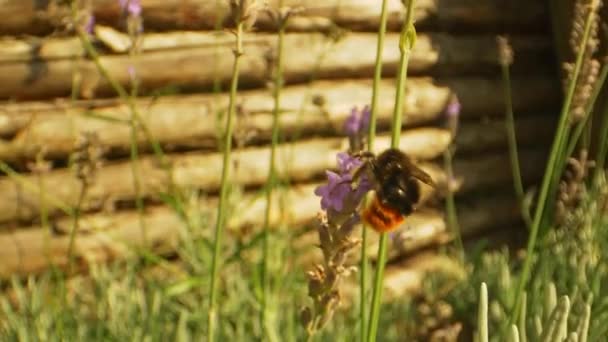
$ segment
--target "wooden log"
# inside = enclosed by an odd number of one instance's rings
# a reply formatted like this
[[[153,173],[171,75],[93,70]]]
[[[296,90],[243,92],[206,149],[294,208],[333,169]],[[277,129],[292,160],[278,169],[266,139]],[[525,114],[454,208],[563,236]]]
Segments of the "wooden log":
[[[395,264],[387,264],[385,272],[383,286],[383,295],[382,300],[387,302],[394,300],[401,299],[406,295],[414,296],[424,290],[423,285],[424,279],[431,273],[435,274],[440,273],[447,277],[454,279],[464,279],[466,276],[466,272],[461,263],[446,255],[433,251],[425,251],[416,254]],[[345,300],[344,305],[347,306],[352,304],[360,294],[359,283],[355,277],[351,277],[350,281],[344,283],[342,287],[342,296]]]
[[[279,151],[279,158],[287,163],[278,163],[280,172],[287,175],[291,180],[301,181],[313,179],[327,169],[335,167],[335,154],[339,149],[340,141],[333,141],[335,147],[331,147],[331,141],[313,141],[305,143],[298,143],[290,150],[285,148]],[[464,160],[458,160],[454,163],[455,179],[450,186],[464,193],[478,189],[489,188],[498,184],[503,184],[511,180],[509,156],[503,155]],[[82,205],[82,210],[96,210],[120,201],[133,201],[134,195],[130,166],[125,162],[104,168],[87,192]],[[174,181],[178,186],[199,188],[213,193],[220,185],[221,155],[202,155],[192,154],[174,159]],[[38,217],[40,208],[40,196],[37,190],[22,188],[9,178],[0,179],[0,189],[4,196],[0,197],[0,222],[21,221],[29,221]],[[266,178],[266,164],[268,149],[254,149],[237,152],[235,156],[238,166],[233,171],[234,183],[250,186],[263,184]],[[51,194],[53,199],[61,201],[66,207],[74,206],[79,196],[80,184],[67,169],[44,175],[43,182],[45,189]],[[157,198],[157,191],[163,190],[167,185],[165,172],[155,163],[145,159],[141,166],[141,171],[144,176],[142,192],[145,196],[153,199]],[[544,149],[520,151],[520,159],[522,170],[522,177],[526,180],[536,180],[542,171],[537,165],[542,165],[546,156]],[[402,148],[414,156],[433,156],[427,152],[430,147],[423,145],[432,134],[404,134]],[[421,164],[441,186],[447,182],[439,166],[432,164]],[[48,213],[52,215],[60,212],[60,207],[57,203],[46,200],[45,207]],[[380,138],[378,149],[388,147],[388,138]],[[24,179],[30,184],[38,184],[34,175]],[[440,153],[442,146],[438,146],[435,153]],[[416,143],[416,139],[423,139],[421,144]]]
[[[226,83],[230,80],[233,57],[232,40],[227,34],[191,34],[187,37],[194,36],[199,38],[181,38],[180,34],[157,40],[162,47],[157,49],[151,48],[136,58],[132,58],[127,55],[103,55],[100,60],[112,77],[124,86],[130,84],[129,66],[135,67],[143,91],[150,91],[169,86],[179,86],[182,90],[209,89],[216,82]],[[0,63],[0,99],[31,99],[71,95],[74,71],[78,73],[83,81],[78,90],[81,95],[88,98],[97,95],[115,95],[109,84],[99,73],[92,61],[53,57],[54,50],[60,50],[61,57],[67,55],[64,48],[41,50],[40,43],[34,43],[29,49],[15,48],[15,62]],[[375,63],[375,50],[368,48],[376,44],[376,34],[366,33],[348,33],[336,41],[321,34],[290,34],[285,36],[284,47],[284,77],[287,83],[309,81],[312,73],[319,78],[363,77],[372,75]],[[497,73],[499,63],[495,38],[490,36],[452,36],[444,34],[419,34],[410,58],[409,69],[412,73],[425,73],[432,72],[441,74],[470,73]],[[271,56],[276,55],[276,38],[271,35],[249,35],[245,42],[241,73],[241,85],[247,87],[264,85],[268,79],[271,68]],[[526,37],[512,37],[511,42],[516,55],[514,70],[541,70],[551,52],[551,46],[546,38],[541,36]],[[399,34],[387,34],[383,58],[385,76],[395,75],[400,53],[398,48]],[[74,43],[68,43],[75,49],[74,56],[83,52]],[[34,59],[19,61],[25,54],[33,55]],[[306,47],[307,53],[302,53],[302,46]],[[50,57],[39,56],[42,51]],[[180,66],[178,69],[166,66]]]
[[[42,146],[49,159],[64,159],[73,151],[81,132],[96,132],[102,146],[116,155],[127,155],[130,142],[129,111],[125,106],[105,101],[84,101],[73,106],[63,102],[43,104],[39,103],[7,104],[0,106],[0,135],[8,137],[0,140],[0,159],[12,163],[33,159]],[[341,132],[343,123],[352,106],[363,107],[371,95],[371,81],[348,80],[339,82],[319,81],[307,86],[293,86],[285,88],[282,98],[281,131],[287,136],[337,135]],[[227,96],[197,95],[193,96],[176,96],[157,99],[141,99],[137,106],[142,109],[142,117],[155,139],[168,151],[193,148],[217,149],[219,119],[217,113],[226,110]],[[452,93],[449,86],[437,84],[430,78],[413,78],[408,81],[404,103],[404,126],[418,125],[440,119]],[[240,97],[242,113],[236,123],[236,136],[238,145],[249,145],[270,141],[272,100],[268,91],[246,91]],[[464,120],[480,115],[495,115],[502,113],[500,83],[476,79],[458,79],[448,82],[469,92],[486,91],[488,86],[497,91],[485,99],[486,106],[475,103],[472,98],[462,92],[462,116]],[[465,125],[456,138],[457,145],[476,150],[505,144],[501,120],[489,120],[480,126]],[[556,98],[557,94],[551,92],[552,84],[541,79],[514,80],[521,88],[515,91],[515,105],[518,110],[526,111],[543,105]],[[390,126],[395,89],[393,80],[384,80],[381,84],[378,103],[378,124],[381,131]],[[544,139],[551,126],[549,117],[532,119],[518,119],[518,135],[522,144],[540,134],[539,139]],[[150,144],[140,133],[140,148],[149,148]],[[530,96],[534,91],[548,96]],[[539,131],[534,134],[534,125],[538,125]],[[320,98],[324,106],[315,105]]]
[[[546,31],[547,13],[543,3],[532,1],[511,1],[507,3],[497,0],[484,0],[480,1],[443,2],[439,5],[434,1],[419,1],[416,6],[414,15],[418,29],[440,29],[449,30],[478,29],[508,31]],[[314,30],[329,31],[336,25],[345,26],[351,29],[376,31],[379,23],[380,4],[374,0],[358,1],[353,0],[313,1],[288,0],[283,2],[284,6],[300,8],[300,12],[290,20],[289,30],[306,31]],[[142,5],[142,14],[146,30],[195,29],[214,29],[225,20],[228,15],[227,1],[192,0],[187,2],[176,0],[161,1],[143,0]],[[64,26],[65,18],[70,15],[68,6],[53,2],[38,2],[34,0],[6,0],[0,10],[0,14],[4,19],[0,25],[0,34],[47,34]],[[120,27],[124,27],[124,20],[117,2],[113,0],[94,0],[93,11],[98,22]],[[388,4],[388,29],[398,29],[402,21],[403,5],[399,0],[390,0]],[[275,30],[276,26],[266,12],[261,12],[256,25],[256,29]],[[272,8],[277,8],[277,0],[267,1]]]
[[[181,217],[167,207],[148,208],[144,217],[146,230],[145,241],[138,215],[133,212],[118,212],[85,216],[81,220],[82,233],[76,239],[75,255],[81,267],[85,267],[89,262],[105,262],[116,259],[124,259],[134,254],[134,250],[146,246],[150,247],[154,253],[174,253],[180,238],[187,237],[187,226]],[[0,233],[0,259],[4,261],[0,266],[0,279],[14,274],[21,275],[41,272],[52,264],[64,268],[67,264],[67,254],[69,235],[48,234],[47,230],[37,225],[27,229],[21,229],[8,233]],[[270,223],[274,226],[281,224],[296,227],[312,222],[319,209],[319,198],[312,193],[316,184],[311,185],[297,186],[283,193],[285,204],[279,209],[279,204],[273,206],[274,210],[271,214]],[[445,240],[445,224],[439,212],[426,210],[415,213],[408,218],[409,238],[402,240],[401,245],[393,244],[393,255],[402,253]],[[513,210],[507,210],[503,199],[499,196],[489,199],[477,200],[474,205],[459,207],[459,218],[464,231],[474,231],[503,222],[503,217],[514,214]],[[263,214],[265,207],[265,199],[261,197],[245,196],[231,200],[232,212],[239,214],[230,216],[228,223],[228,232],[234,236],[241,236],[240,229],[259,231],[263,221]],[[301,263],[309,263],[316,259],[316,251],[310,252],[317,234],[313,231],[298,239],[292,248],[303,256],[297,260]],[[210,218],[206,222],[212,222],[217,202],[214,198],[194,202],[193,207],[187,207],[195,215],[203,215]],[[68,219],[55,221],[55,230],[62,232],[70,231],[72,222]],[[469,218],[486,212],[490,213],[482,219]],[[492,214],[498,205],[505,215]],[[211,229],[204,229],[203,234],[211,234]],[[426,193],[427,199],[432,194]],[[277,195],[274,200],[279,201]]]
[[[335,156],[337,152],[347,150],[348,142],[343,138],[317,139],[280,146],[277,153],[277,170],[280,176],[295,181],[302,181],[323,174],[324,170],[335,168]],[[218,153],[210,154],[190,153],[188,154],[169,156],[173,171],[173,183],[178,186],[199,188],[208,192],[215,192],[219,188],[222,165],[222,155]],[[135,194],[130,162],[118,162],[101,168],[87,191],[82,208],[86,210],[100,207],[105,202],[132,200]],[[5,177],[0,179],[0,222],[4,222],[17,219],[26,220],[37,217],[40,206],[40,198],[39,191],[32,191],[22,187],[12,179]],[[259,147],[234,151],[231,176],[232,183],[248,186],[260,185],[266,182],[268,171],[269,147]],[[430,159],[437,157],[447,146],[451,138],[448,131],[435,128],[422,128],[402,133],[400,148],[415,158]],[[42,179],[43,186],[53,197],[68,206],[74,206],[77,202],[81,185],[78,179],[67,169],[49,172]],[[141,191],[146,197],[155,195],[160,191],[165,191],[168,185],[168,173],[151,157],[141,158],[139,165],[141,177]],[[389,146],[389,136],[379,136],[376,150],[381,151]],[[27,175],[23,177],[27,184],[38,184],[37,175]],[[58,204],[48,202],[46,206],[49,213],[58,212]]]
[[[78,37],[50,37],[42,39],[35,37],[25,37],[23,38],[7,38],[0,41],[0,62],[29,62],[84,57],[86,53]],[[229,50],[234,44],[234,35],[224,32],[175,31],[162,33],[148,33],[143,35],[139,47],[142,52],[168,51],[197,48],[222,48],[221,52]],[[428,41],[451,49],[455,49],[451,46],[457,43],[463,47],[473,47],[477,51],[444,54],[451,59],[470,59],[476,57],[469,55],[473,53],[482,54],[476,58],[485,63],[493,65],[497,64],[496,43],[486,36],[472,35],[453,36],[446,34],[429,33],[425,34],[420,33],[417,39],[422,39],[424,50],[420,50],[420,55],[425,51],[439,51],[428,46]],[[342,40],[346,40],[342,46],[353,47],[348,41],[373,43],[374,34],[368,33],[349,33],[342,37],[334,38],[316,33],[286,35],[286,41],[293,50],[293,45],[303,42],[313,43],[313,48],[323,42],[330,43],[335,39],[338,43]],[[104,26],[100,26],[95,37],[100,53],[108,55],[121,54],[128,54],[130,46],[115,41],[129,40],[129,36],[125,34]],[[534,55],[550,48],[545,41],[546,37],[542,35],[515,35],[511,43],[516,51],[523,53],[522,59],[529,54]],[[246,46],[275,48],[277,35],[257,33],[244,36],[244,42]],[[387,38],[391,44],[398,42],[398,34],[388,33]],[[106,38],[106,32],[111,32],[113,38]],[[485,52],[482,48],[489,48]],[[393,53],[392,49],[386,51]]]

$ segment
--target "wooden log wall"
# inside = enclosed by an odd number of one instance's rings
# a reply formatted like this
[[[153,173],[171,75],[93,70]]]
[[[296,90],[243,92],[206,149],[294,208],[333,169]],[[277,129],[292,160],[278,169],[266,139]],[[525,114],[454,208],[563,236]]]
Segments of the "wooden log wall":
[[[129,85],[128,65],[134,65],[144,94],[135,102],[150,133],[167,153],[170,175],[153,154],[145,135],[140,133],[142,190],[146,203],[144,242],[134,203],[136,197],[129,160],[129,109],[116,95],[80,46],[80,42],[63,28],[70,11],[58,1],[8,0],[0,9],[0,52],[0,159],[19,172],[16,176],[0,176],[0,278],[40,273],[51,265],[66,266],[72,220],[67,214],[79,201],[81,184],[67,164],[81,134],[92,131],[98,136],[105,160],[82,200],[83,215],[74,253],[80,262],[119,260],[133,256],[133,248],[146,246],[161,254],[174,254],[185,227],[181,218],[161,201],[161,193],[170,186],[201,191],[191,204],[207,215],[210,228],[213,224],[222,164],[218,143],[221,114],[227,110],[228,95],[212,88],[230,81],[233,36],[215,29],[228,17],[225,1],[142,1],[145,32],[140,55],[131,59],[125,47],[114,42],[127,39],[117,0],[94,0],[92,11],[97,19],[96,44],[108,73],[125,87]],[[541,176],[561,94],[555,65],[547,2],[522,0],[418,1],[415,14],[418,37],[409,65],[410,71],[405,97],[401,148],[417,160],[443,188],[455,189],[460,225],[466,239],[521,225],[519,206],[514,199],[504,122],[504,97],[495,35],[508,33],[515,53],[512,89],[522,170],[526,184],[533,184]],[[285,42],[285,86],[281,104],[282,143],[278,153],[279,174],[293,185],[282,191],[286,205],[272,212],[272,225],[289,225],[296,233],[292,247],[302,251],[299,262],[309,264],[315,257],[316,234],[313,227],[320,200],[312,192],[323,179],[324,170],[335,166],[335,154],[348,146],[340,128],[353,106],[364,107],[370,100],[380,2],[375,0],[305,1],[287,0],[285,4],[302,8],[291,20]],[[253,33],[246,34],[235,137],[236,146],[232,166],[233,183],[245,189],[228,224],[232,236],[261,229],[264,201],[256,194],[266,181],[273,100],[266,86],[277,46],[271,19],[263,12]],[[409,219],[407,228],[396,233],[391,246],[391,258],[450,241],[441,200],[446,191],[424,193],[424,207]],[[379,150],[388,146],[398,58],[398,36],[404,8],[399,0],[390,0],[388,31],[384,52],[384,75],[379,96]],[[454,138],[444,124],[445,106],[455,94],[462,104],[458,134]],[[441,156],[453,140],[457,151],[454,161],[455,179],[446,179]],[[51,164],[47,173],[31,173],[28,168],[42,151]],[[39,222],[42,209],[50,216],[51,232]],[[403,260],[388,271],[397,280]],[[74,74],[82,80],[74,90]]]

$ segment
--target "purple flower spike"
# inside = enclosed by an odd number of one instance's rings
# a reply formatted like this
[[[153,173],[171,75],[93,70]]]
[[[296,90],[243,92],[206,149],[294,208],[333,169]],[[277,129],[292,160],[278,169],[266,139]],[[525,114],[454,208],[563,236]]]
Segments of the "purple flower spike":
[[[89,14],[88,17],[84,27],[85,32],[86,32],[89,34],[93,34],[94,29],[95,25],[95,18],[93,14]]]
[[[458,129],[459,123],[458,125],[461,109],[461,105],[457,97],[453,95],[445,110],[446,120],[445,126],[449,129],[453,138],[456,136]]]
[[[322,209],[327,210],[332,209],[339,212],[343,209],[344,202],[346,198],[351,191],[350,184],[350,175],[343,176],[331,171],[326,171],[328,179],[328,183],[317,187],[314,192],[316,195],[321,197],[321,205]]]
[[[457,97],[453,96],[446,108],[446,115],[449,117],[458,117],[460,114],[461,109],[461,105]]]
[[[363,162],[347,153],[343,152],[339,152],[337,155],[337,159],[338,167],[341,173],[349,173],[356,169],[357,168],[362,165]]]
[[[351,113],[344,123],[344,129],[345,133],[349,136],[355,136],[365,132],[369,126],[371,113],[370,112],[369,106],[365,106],[360,112],[355,106],[351,111]]]
[[[136,80],[136,70],[134,66],[133,65],[129,65],[127,68],[127,72],[132,83],[133,82]]]
[[[118,0],[119,6],[122,11],[126,11],[129,15],[136,16],[140,16],[142,11],[141,4],[140,0]]]
[[[128,5],[127,7],[127,11],[130,15],[135,16],[140,16],[142,11],[140,0],[130,0]]]

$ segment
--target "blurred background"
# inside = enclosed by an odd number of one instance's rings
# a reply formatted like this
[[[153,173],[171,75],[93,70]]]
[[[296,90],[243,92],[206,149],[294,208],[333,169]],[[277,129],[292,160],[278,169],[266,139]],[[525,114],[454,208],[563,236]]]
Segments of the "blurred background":
[[[228,1],[168,0],[115,0],[63,1],[5,0],[0,5],[0,280],[1,288],[0,333],[8,340],[205,340],[216,216],[221,188],[229,94],[235,56],[234,9]],[[494,277],[504,288],[510,261],[522,262],[532,212],[559,118],[565,87],[581,34],[582,10],[567,1],[417,0],[413,11],[417,36],[410,56],[404,97],[400,148],[438,183],[436,190],[425,189],[420,208],[390,235],[379,341],[452,341],[473,339],[478,283]],[[364,0],[318,1],[283,0],[281,6],[274,0],[259,5],[252,28],[243,34],[226,202],[225,233],[221,242],[218,288],[218,340],[304,340],[306,333],[300,322],[300,309],[308,304],[307,271],[322,260],[317,229],[320,200],[313,190],[326,181],[325,172],[336,168],[336,154],[350,148],[343,127],[352,110],[370,105],[382,1]],[[388,148],[400,55],[399,42],[406,7],[401,1],[389,0],[377,106],[377,152]],[[359,328],[359,277],[356,273],[341,280],[340,307],[318,340],[354,340]],[[606,28],[599,13],[595,23],[595,50],[586,54],[571,112],[584,110],[598,76]],[[282,38],[282,69],[273,197],[266,196],[272,146],[280,19],[289,10]],[[604,92],[600,94],[593,126],[585,132],[586,152],[593,156],[599,144]],[[520,177],[514,176],[507,114],[513,110]],[[378,233],[368,232],[366,254],[373,266],[376,260]],[[510,296],[494,306],[495,321],[505,320]],[[359,264],[359,249],[349,256],[348,265]],[[261,297],[267,316],[259,323]],[[262,242],[270,243],[268,254],[262,255]],[[268,197],[273,203],[266,214]]]

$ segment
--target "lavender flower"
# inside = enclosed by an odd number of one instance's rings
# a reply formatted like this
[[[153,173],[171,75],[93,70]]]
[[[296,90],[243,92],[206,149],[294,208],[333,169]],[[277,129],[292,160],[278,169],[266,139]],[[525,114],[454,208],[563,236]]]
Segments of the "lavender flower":
[[[140,0],[118,0],[121,11],[125,12],[132,16],[137,17],[141,15],[142,9]]]
[[[347,256],[360,244],[361,240],[352,236],[353,229],[360,221],[357,209],[364,196],[371,188],[372,184],[365,172],[357,172],[364,162],[348,153],[341,152],[337,154],[337,172],[327,171],[328,183],[315,188],[315,194],[321,197],[321,208],[325,211],[319,215],[320,220],[318,228],[320,247],[325,263],[316,265],[312,271],[308,272],[309,280],[309,295],[313,300],[313,305],[305,308],[301,314],[302,322],[310,334],[324,326],[329,320],[340,302],[339,284],[341,279],[349,274],[353,268],[346,265]],[[353,128],[352,132],[358,135],[369,123],[369,118],[365,118],[365,110],[361,112],[353,111],[351,122],[347,122],[347,130]],[[352,151],[355,139],[350,139]]]
[[[349,136],[355,136],[360,135],[366,133],[369,126],[371,113],[369,106],[365,106],[361,111],[358,111],[357,107],[353,107],[349,116],[346,120],[344,124],[344,132]]]
[[[136,81],[137,74],[136,69],[133,65],[129,65],[127,68],[127,72],[129,76],[130,81],[133,83]]]
[[[365,193],[371,189],[371,184],[364,174],[361,175],[356,188],[352,188],[353,178],[353,172],[363,164],[363,162],[347,153],[341,152],[337,154],[337,159],[339,174],[332,171],[325,171],[328,178],[328,183],[320,186],[315,189],[315,194],[321,197],[321,208],[324,210],[333,210],[338,213],[342,211],[344,207],[344,203],[348,201],[357,205]]]
[[[361,166],[363,162],[347,153],[343,152],[341,152],[337,154],[337,160],[339,169],[341,173],[349,173]]]
[[[449,129],[451,133],[453,138],[455,137],[458,129],[458,125],[461,109],[461,105],[456,95],[453,95],[450,100],[447,106],[445,111],[446,117],[446,125],[448,129]]]
[[[334,210],[338,212],[342,211],[345,200],[348,195],[352,190],[350,186],[350,178],[348,174],[344,175],[341,175],[331,171],[325,171],[328,178],[328,183],[324,185],[320,186],[315,189],[315,194],[321,197],[321,208],[324,210]]]
[[[370,111],[369,106],[365,106],[360,112],[357,107],[353,107],[350,114],[345,121],[343,127],[344,132],[348,136],[349,140],[350,149],[352,152],[356,152],[362,150],[364,146],[364,141],[370,122],[370,118],[371,114]]]
[[[95,17],[92,13],[87,16],[87,20],[84,27],[84,31],[90,35],[93,34],[94,29],[95,25]]]

